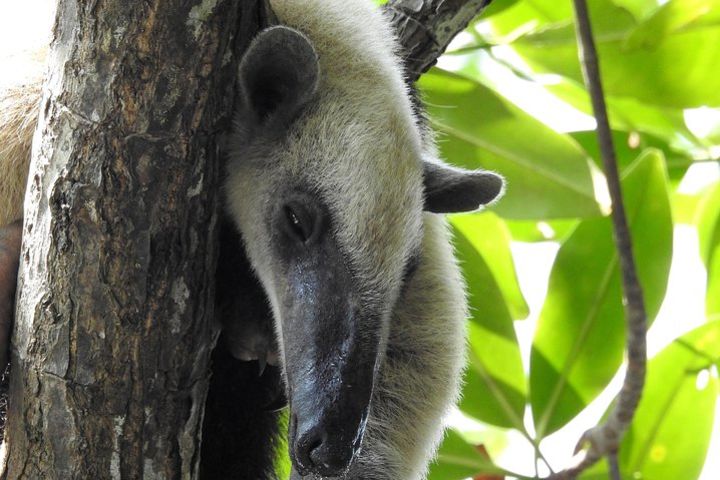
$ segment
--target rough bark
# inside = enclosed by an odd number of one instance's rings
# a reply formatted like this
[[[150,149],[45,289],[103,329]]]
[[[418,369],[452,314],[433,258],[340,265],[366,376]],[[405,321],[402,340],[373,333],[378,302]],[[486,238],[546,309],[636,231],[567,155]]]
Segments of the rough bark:
[[[402,55],[405,61],[406,73],[410,82],[414,82],[424,73],[436,63],[438,57],[445,51],[452,39],[468,25],[493,0],[390,0],[385,7],[397,31],[402,48]]]
[[[236,54],[256,31],[259,20],[256,1],[207,0],[177,1],[105,0],[60,0],[32,163],[21,261],[8,424],[10,479],[192,478],[197,476],[201,422],[209,378],[210,353],[217,333],[212,321],[219,163],[212,136],[230,113]]]

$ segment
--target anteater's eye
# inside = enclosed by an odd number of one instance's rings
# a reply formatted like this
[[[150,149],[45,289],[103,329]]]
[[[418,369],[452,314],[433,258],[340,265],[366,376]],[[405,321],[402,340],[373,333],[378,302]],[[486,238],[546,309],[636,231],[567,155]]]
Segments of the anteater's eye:
[[[284,206],[284,212],[291,232],[294,233],[297,238],[303,242],[307,242],[311,235],[314,225],[313,219],[299,210],[288,205]]]

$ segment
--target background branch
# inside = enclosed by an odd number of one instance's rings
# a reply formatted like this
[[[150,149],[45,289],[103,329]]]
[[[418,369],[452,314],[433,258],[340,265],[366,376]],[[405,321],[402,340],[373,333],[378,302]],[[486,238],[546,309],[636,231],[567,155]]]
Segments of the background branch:
[[[573,0],[575,11],[579,48],[586,85],[591,97],[594,114],[596,118],[598,140],[613,207],[612,216],[615,243],[619,257],[625,301],[625,311],[627,322],[627,332],[628,366],[621,391],[610,414],[605,422],[589,430],[581,437],[578,448],[588,445],[585,457],[577,466],[554,475],[549,478],[573,478],[604,456],[609,456],[611,463],[617,463],[617,452],[624,433],[630,424],[639,403],[644,385],[646,369],[646,315],[641,287],[637,276],[632,248],[631,236],[626,218],[616,158],[602,86],[596,49],[593,37],[586,0]],[[615,475],[618,468],[611,468],[611,474]]]
[[[390,0],[384,7],[389,15],[398,35],[407,72],[408,80],[414,82],[424,73],[436,63],[437,59],[446,49],[454,37],[463,30],[486,7],[490,4],[492,0]]]

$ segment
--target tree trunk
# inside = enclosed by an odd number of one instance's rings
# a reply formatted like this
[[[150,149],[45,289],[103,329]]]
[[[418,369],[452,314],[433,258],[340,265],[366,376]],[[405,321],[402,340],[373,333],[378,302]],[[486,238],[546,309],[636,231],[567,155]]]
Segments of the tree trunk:
[[[209,358],[217,333],[212,321],[215,270],[219,163],[212,136],[230,115],[237,55],[256,32],[259,23],[258,2],[223,0],[164,1],[118,0],[59,0],[46,84],[31,167],[20,272],[8,422],[9,455],[8,476],[13,479],[196,478],[203,411],[209,380]]]

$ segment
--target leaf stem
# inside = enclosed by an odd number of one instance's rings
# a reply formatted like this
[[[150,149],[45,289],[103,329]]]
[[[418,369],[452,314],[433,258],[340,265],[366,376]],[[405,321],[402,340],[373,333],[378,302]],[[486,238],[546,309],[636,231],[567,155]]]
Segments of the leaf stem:
[[[621,480],[621,477],[617,452],[609,454],[608,458],[609,468],[609,475],[612,480]]]
[[[539,473],[537,469],[537,463],[539,459],[544,463],[551,474],[555,473],[551,465],[545,456],[544,456],[539,447],[539,442],[529,434],[527,430],[523,428],[518,430],[529,443],[533,446],[535,458],[536,478],[539,478]]]

